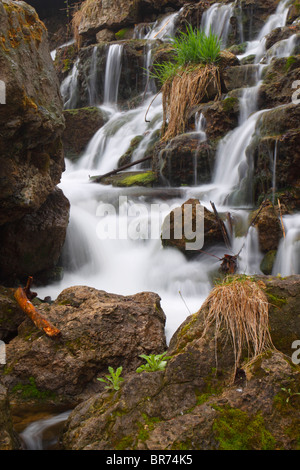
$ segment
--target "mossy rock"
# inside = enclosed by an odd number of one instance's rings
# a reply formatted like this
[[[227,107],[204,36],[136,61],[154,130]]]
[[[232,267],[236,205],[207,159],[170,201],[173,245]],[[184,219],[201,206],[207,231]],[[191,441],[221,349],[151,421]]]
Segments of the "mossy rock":
[[[276,258],[277,250],[272,250],[268,252],[267,252],[262,261],[260,267],[261,271],[266,275],[270,275],[272,273],[272,269]]]
[[[110,184],[116,187],[130,187],[135,186],[152,187],[157,182],[157,178],[155,174],[151,171],[141,172],[124,172],[105,178],[100,182],[103,184]]]

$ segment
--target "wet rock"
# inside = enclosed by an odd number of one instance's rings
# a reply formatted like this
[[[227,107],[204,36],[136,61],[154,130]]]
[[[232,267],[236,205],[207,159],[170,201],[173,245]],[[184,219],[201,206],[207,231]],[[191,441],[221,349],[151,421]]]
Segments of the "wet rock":
[[[86,398],[92,393],[103,389],[104,385],[96,379],[105,375],[109,366],[116,368],[123,365],[124,373],[134,370],[141,364],[140,354],[161,353],[166,349],[164,329],[165,316],[160,306],[160,299],[158,295],[148,292],[125,297],[86,287],[77,286],[64,290],[52,304],[41,303],[38,308],[41,314],[62,331],[61,340],[53,341],[34,326],[30,319],[26,319],[19,328],[18,335],[7,346],[7,362],[5,369],[4,382],[8,386],[11,399],[18,403],[78,403],[81,399]]]
[[[279,218],[279,213],[269,201],[263,205],[262,211],[259,208],[252,216],[254,217],[258,214],[254,225],[256,226],[258,233],[259,241],[259,245],[262,252],[266,253],[273,250],[277,250],[279,242],[282,237],[282,230]],[[258,215],[259,209],[260,211]]]
[[[154,172],[150,171],[124,171],[126,172],[121,172],[115,175],[106,177],[101,180],[101,184],[110,184],[115,187],[124,187],[126,188],[134,186],[151,187],[157,182],[157,178]]]
[[[38,210],[55,187],[59,183],[64,166],[61,138],[64,126],[59,86],[49,51],[46,28],[39,19],[34,9],[27,4],[6,0],[0,4],[0,25],[1,35],[0,50],[1,78],[6,84],[6,105],[0,107],[1,137],[0,141],[1,169],[1,203],[0,224],[16,220],[27,213]]]
[[[65,110],[64,113],[66,126],[63,135],[63,145],[65,157],[71,159],[71,160],[76,159],[82,154],[89,142],[96,132],[107,122],[108,118],[106,114],[100,109],[96,107],[88,107],[79,109]],[[81,132],[77,132],[79,128]]]
[[[214,165],[215,147],[214,142],[207,141],[203,142],[199,139],[198,133],[187,133],[179,135],[174,138],[166,145],[162,145],[163,148],[157,147],[153,165],[159,172],[172,186],[191,185],[210,182]]]
[[[10,411],[7,391],[5,387],[0,383],[0,451],[9,450],[21,450],[21,444],[16,433],[13,428],[11,416]]]
[[[262,114],[257,123],[256,130],[256,135],[247,151],[248,156],[254,167],[254,194],[255,202],[269,194],[275,196],[280,198],[282,193],[287,193],[287,203],[291,209],[298,206],[297,201],[297,193],[299,189],[300,159],[300,155],[299,146],[300,142],[299,123],[299,106],[292,104],[288,104]],[[274,176],[274,160],[276,155],[276,161],[275,170],[276,174]],[[294,171],[288,171],[291,167]],[[273,187],[275,181],[275,189]]]
[[[186,255],[197,254],[197,250],[193,253],[186,249],[186,242],[192,242],[192,240],[187,240],[184,234],[178,238],[176,233],[180,233],[179,231],[180,227],[184,227],[184,206],[188,205],[192,205],[192,228],[195,233],[196,227],[197,211],[197,205],[201,203],[196,199],[190,199],[184,203],[181,207],[175,208],[165,219],[162,226],[162,245],[165,247],[173,247],[178,249]],[[206,250],[210,247],[224,243],[223,236],[216,219],[215,215],[204,207],[204,241],[203,250]]]
[[[259,109],[268,109],[285,104],[290,104],[292,101],[292,94],[296,91],[293,87],[294,82],[299,79],[300,67],[300,55],[283,58],[274,58],[271,63],[264,72],[263,77],[263,83],[259,89],[258,102]]]
[[[127,374],[119,391],[95,395],[75,408],[67,421],[62,438],[65,449],[82,450],[219,450],[297,449],[297,429],[300,411],[298,394],[300,377],[300,368],[278,350],[267,351],[246,367],[241,367],[234,384],[230,380],[234,361],[230,341],[225,341],[223,330],[217,340],[223,344],[216,350],[213,327],[203,334],[205,312],[205,307],[195,314],[188,317],[173,336],[167,353],[170,357],[164,371],[136,373]],[[284,281],[264,278],[269,296],[275,287],[280,289],[283,295],[293,299],[288,310],[296,322],[297,316],[293,306],[300,292],[299,286],[300,279],[297,275]],[[271,334],[275,332],[276,324],[281,323],[281,335],[291,340],[290,331],[286,334],[281,309],[272,309],[270,314]],[[216,367],[216,352],[219,361]]]
[[[258,70],[258,66],[255,64],[251,65],[242,65],[238,66],[228,67],[223,71],[222,76],[226,88],[228,92],[237,89],[253,86],[257,83]]]
[[[40,270],[44,270],[54,266],[60,254],[58,250],[65,236],[68,216],[68,203],[64,197],[65,205],[62,214],[54,214],[55,206],[51,201],[64,169],[64,161],[61,137],[64,127],[64,121],[58,81],[50,54],[46,28],[39,19],[34,9],[24,2],[6,0],[0,4],[0,60],[1,78],[6,84],[6,104],[0,106],[0,192],[1,196],[0,227],[1,248],[0,255],[1,281],[12,282],[16,276],[22,277]],[[39,231],[44,223],[49,230],[47,240],[41,250],[39,264],[32,260],[37,257],[35,250],[41,247]],[[60,234],[57,240],[58,232],[52,228],[56,224],[60,229]],[[48,221],[47,215],[43,210],[49,210]],[[57,209],[61,210],[62,206],[58,204]],[[64,224],[59,222],[64,217]],[[25,238],[30,233],[31,239]]]
[[[253,0],[243,0],[240,5],[241,9],[236,8],[236,16],[241,17],[242,21],[242,25],[244,37],[244,40],[247,41],[256,39],[258,35],[265,23],[270,14],[275,13],[279,0],[259,0],[254,2]]]
[[[0,249],[1,281],[6,284],[9,283],[13,284],[18,280],[25,284],[28,276],[33,276],[38,279],[39,275],[55,267],[58,261],[65,240],[69,217],[70,204],[68,200],[60,189],[56,188],[48,197],[39,210],[26,215],[18,221],[6,224],[0,228],[0,238],[1,242]],[[44,279],[48,277],[44,275]]]
[[[296,25],[291,25],[283,27],[279,27],[272,30],[270,34],[266,37],[266,42],[265,46],[268,51],[273,46],[280,41],[285,40],[289,38],[300,31],[300,25],[298,24],[294,24]]]
[[[6,342],[7,342],[17,335],[17,331],[19,326],[24,320],[25,316],[23,311],[19,307],[14,297],[15,289],[0,286],[0,340]]]
[[[208,139],[212,142],[225,136],[228,132],[232,130],[238,125],[239,111],[239,99],[235,96],[228,96],[226,99],[215,102],[212,102],[199,106],[195,112],[202,113],[205,119],[205,132]]]

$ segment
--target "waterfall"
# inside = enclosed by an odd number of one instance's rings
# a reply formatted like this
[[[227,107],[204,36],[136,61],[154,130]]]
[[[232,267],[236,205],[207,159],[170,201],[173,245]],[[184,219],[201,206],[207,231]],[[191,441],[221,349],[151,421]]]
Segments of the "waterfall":
[[[247,48],[245,53],[239,56],[240,59],[247,56],[251,55],[255,55],[255,62],[258,63],[262,59],[266,52],[266,37],[273,29],[285,26],[287,19],[290,6],[290,0],[281,0],[278,5],[275,13],[270,16],[261,30],[257,38],[253,41],[249,41]]]
[[[143,156],[162,123],[162,102],[160,94],[147,110],[153,98],[151,89],[140,106],[127,112],[116,108],[122,62],[122,45],[111,44],[107,51],[107,62],[105,76],[105,95],[103,108],[109,115],[109,121],[96,132],[78,162],[68,162],[60,186],[71,203],[71,219],[63,254],[65,273],[62,281],[38,290],[39,297],[50,295],[54,298],[66,287],[82,284],[120,294],[127,295],[146,290],[158,293],[167,318],[166,333],[168,341],[176,329],[189,314],[182,302],[179,291],[191,312],[196,312],[211,289],[211,278],[220,265],[218,260],[202,254],[191,261],[176,249],[162,249],[160,238],[98,237],[105,232],[105,227],[116,226],[120,231],[134,227],[158,227],[158,233],[165,215],[191,197],[198,197],[205,206],[211,210],[210,201],[214,201],[219,211],[228,210],[233,214],[242,212],[248,222],[248,211],[242,208],[251,202],[247,192],[250,170],[246,152],[255,135],[256,123],[265,110],[257,110],[257,94],[259,90],[263,67],[258,56],[254,86],[244,88],[239,97],[240,111],[238,126],[221,140],[218,146],[213,179],[210,184],[198,186],[174,188],[118,188],[103,185],[89,184],[88,176],[105,173],[117,167],[119,159],[128,149],[133,138],[140,135],[141,142],[133,153],[133,161]],[[233,254],[241,251],[238,272],[249,274],[258,273],[262,255],[259,249],[257,231],[252,227],[246,237],[233,236]],[[162,34],[164,40],[170,35],[176,23],[178,12],[164,18],[162,22],[137,28],[135,33],[147,38],[147,45],[144,49],[146,69],[151,62],[151,43]],[[202,26],[210,27],[226,41],[230,30],[230,17],[233,4],[221,5],[215,3],[205,14]],[[266,22],[264,30],[270,31],[273,24],[285,25],[288,3],[282,0],[274,17]],[[292,236],[298,217],[291,219],[285,218],[287,233],[285,244],[296,247],[298,242]],[[205,138],[205,120],[199,113],[195,120],[195,130],[199,136],[199,145]],[[99,217],[99,209],[104,204],[110,204],[114,209],[104,217]],[[213,246],[213,254],[222,258],[228,250],[222,246]],[[277,53],[284,54],[289,51],[292,43],[290,38]],[[281,265],[284,256],[279,248],[276,265]],[[198,179],[196,159],[194,165],[194,182]],[[259,44],[252,42],[247,46],[257,51]],[[128,199],[121,203],[120,196]],[[148,109],[148,114],[146,123],[145,116]]]
[[[277,162],[278,144],[278,139],[276,139],[273,158],[272,178],[272,198],[273,206],[275,201],[276,183],[276,172]]]
[[[295,213],[297,214],[283,216],[283,222],[285,230],[285,237],[283,237],[280,243],[273,269],[272,274],[276,276],[276,275],[287,276],[295,274],[300,274],[300,213]]]
[[[71,73],[64,79],[61,85],[60,89],[65,109],[72,109],[76,108],[78,100],[78,77],[79,69],[78,71],[79,61],[79,57],[73,65]]]
[[[104,99],[104,104],[116,104],[118,97],[118,92],[120,79],[122,66],[122,62],[123,46],[118,44],[114,44],[109,46],[107,55],[105,76]]]
[[[88,83],[89,103],[90,106],[93,106],[97,104],[97,57],[98,47],[96,46],[95,45],[92,52],[90,70]]]
[[[216,35],[221,39],[222,43],[222,47],[225,48],[227,44],[228,36],[231,28],[230,23],[230,19],[233,15],[234,4],[232,3],[226,5],[215,3],[209,9],[205,11],[202,17],[201,24],[201,29],[208,35],[210,31]]]
[[[24,443],[26,450],[44,450],[45,448],[44,444],[43,433],[50,428],[57,425],[61,424],[66,421],[71,411],[68,411],[52,417],[39,420],[32,423],[19,435]],[[57,439],[55,438],[48,443],[48,447],[52,447],[57,443]]]
[[[164,40],[168,40],[174,36],[176,27],[176,22],[181,13],[182,9],[177,12],[172,13],[163,18],[151,24],[146,25],[142,24],[142,29],[139,25],[135,28],[133,37],[136,39],[143,39],[152,40],[157,39]]]

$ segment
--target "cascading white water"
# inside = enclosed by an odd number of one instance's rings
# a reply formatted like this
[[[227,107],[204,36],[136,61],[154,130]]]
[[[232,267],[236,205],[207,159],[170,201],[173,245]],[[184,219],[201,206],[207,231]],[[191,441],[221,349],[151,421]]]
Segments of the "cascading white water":
[[[90,70],[88,84],[89,102],[89,106],[93,106],[97,104],[97,68],[98,48],[99,47],[95,46],[92,52]]]
[[[107,55],[105,77],[104,100],[104,104],[109,105],[117,103],[118,95],[119,85],[121,73],[122,65],[123,45],[118,44],[114,44],[109,46]]]
[[[39,420],[32,423],[20,434],[20,436],[25,446],[26,450],[44,450],[43,435],[44,431],[54,426],[56,426],[66,421],[71,411],[68,411],[52,417]],[[49,447],[54,446],[57,442],[56,438],[53,441],[49,443]]]
[[[222,43],[222,47],[225,48],[227,44],[228,37],[230,30],[230,19],[233,14],[234,4],[232,3],[226,5],[217,3],[214,3],[208,10],[204,12],[201,22],[201,28],[207,36],[211,32],[216,35],[221,39]]]
[[[285,236],[280,243],[276,258],[273,269],[272,274],[276,276],[276,275],[287,276],[300,273],[300,213],[295,213],[297,214],[283,216],[283,222],[285,230]]]
[[[87,175],[102,174],[116,167],[119,158],[128,148],[133,137],[140,135],[144,137],[134,154],[134,159],[141,158],[147,147],[147,142],[151,137],[151,132],[159,129],[162,121],[162,109],[160,96],[155,100],[149,111],[148,117],[149,123],[145,123],[145,115],[151,99],[150,95],[139,108],[126,112],[119,111],[110,104],[116,101],[117,80],[110,80],[114,74],[107,66],[106,86],[111,88],[111,95],[115,98],[108,98],[109,105],[105,109],[110,115],[109,121],[95,134],[86,151],[77,164],[67,162],[67,168],[62,180],[61,187],[71,203],[71,219],[64,251],[65,276],[61,282],[39,290],[39,296],[50,295],[55,298],[65,287],[76,284],[86,284],[112,292],[123,294],[131,294],[143,290],[149,290],[159,293],[162,299],[162,305],[167,317],[166,333],[169,340],[174,331],[189,313],[180,298],[179,291],[192,313],[198,309],[211,288],[210,273],[219,266],[219,262],[206,255],[192,261],[187,261],[183,254],[173,249],[162,249],[159,237],[134,240],[129,237],[124,239],[108,239],[99,238],[100,223],[108,223],[109,220],[117,225],[126,221],[128,227],[139,224],[158,225],[158,214],[151,212],[151,203],[163,201],[155,199],[156,190],[136,188],[125,190],[89,183]],[[246,150],[254,134],[256,123],[263,111],[256,112],[255,98],[260,84],[261,68],[259,65],[256,85],[252,88],[246,88],[240,97],[240,120],[238,128],[228,134],[219,145],[214,179],[211,184],[205,186],[180,189],[180,195],[172,196],[164,189],[159,192],[168,194],[168,207],[164,208],[163,214],[167,214],[175,204],[179,206],[190,197],[197,197],[200,193],[203,204],[209,208],[209,200],[214,201],[220,211],[227,210],[233,211],[232,207],[224,206],[244,179],[247,172]],[[250,229],[246,239],[234,237],[233,250],[237,253],[243,243],[240,261],[240,272],[252,273],[258,272],[261,259],[255,229]],[[128,209],[135,203],[142,204],[146,211],[134,214],[129,217],[120,216],[119,195],[127,196]],[[116,208],[116,212],[102,219],[96,211],[105,203],[110,203]],[[205,133],[202,119],[196,122],[195,132]],[[224,248],[215,246],[213,254],[223,257]],[[285,1],[282,1],[278,10],[285,12]],[[156,32],[163,26],[155,25]],[[152,28],[151,36],[156,34]],[[285,22],[284,17],[280,24]]]
[[[79,72],[78,68],[79,64],[79,58],[77,58],[72,68],[71,72],[63,81],[60,88],[61,93],[65,109],[71,109],[76,108],[77,103],[78,99],[78,91],[77,87],[78,83],[78,76]]]
[[[255,40],[249,42],[245,53],[238,57],[241,58],[251,55],[255,55],[255,62],[258,63],[262,59],[266,52],[266,37],[270,32],[276,28],[282,27],[286,25],[288,14],[290,7],[290,0],[281,0],[278,5],[275,13],[270,16],[263,27],[258,36]]]

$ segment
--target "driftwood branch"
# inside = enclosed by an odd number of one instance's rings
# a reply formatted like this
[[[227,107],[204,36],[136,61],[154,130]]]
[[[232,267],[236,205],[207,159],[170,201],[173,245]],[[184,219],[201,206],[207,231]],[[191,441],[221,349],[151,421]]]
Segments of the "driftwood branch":
[[[229,238],[224,222],[221,219],[218,213],[214,203],[210,201],[212,207],[216,218],[219,226],[222,233],[225,244],[227,248],[231,248],[231,244]]]
[[[103,175],[92,177],[90,177],[91,181],[95,183],[100,183],[103,178],[111,176],[116,174],[126,169],[151,159],[152,157],[153,156],[148,156],[134,162],[124,165],[107,173]]]
[[[23,311],[33,322],[37,328],[43,330],[50,338],[55,338],[61,335],[60,330],[55,327],[38,312],[34,305],[33,305],[30,300],[37,295],[29,290],[32,283],[32,277],[28,278],[26,287],[24,288],[19,287],[15,292],[14,296],[17,302]]]

